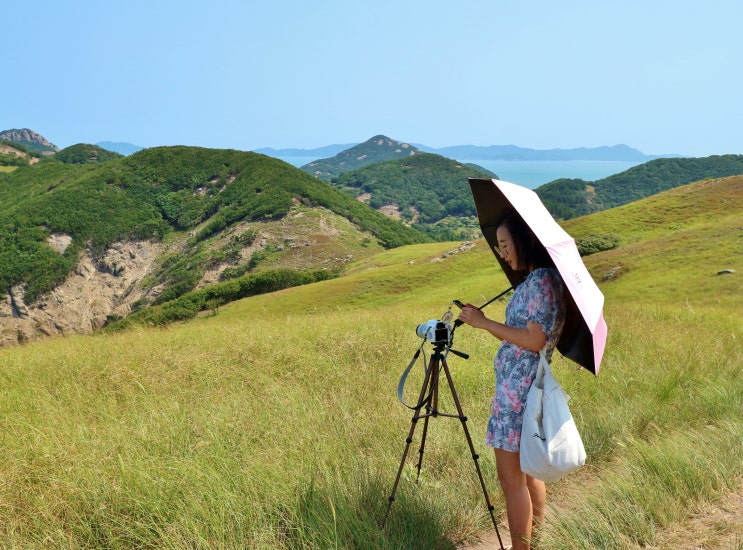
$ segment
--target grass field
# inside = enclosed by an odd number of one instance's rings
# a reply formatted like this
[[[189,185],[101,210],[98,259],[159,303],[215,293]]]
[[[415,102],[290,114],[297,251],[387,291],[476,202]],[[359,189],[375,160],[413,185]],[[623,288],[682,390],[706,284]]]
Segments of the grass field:
[[[440,258],[459,243],[417,245],[388,251],[355,265],[346,277],[236,302],[189,323],[161,329],[143,328],[116,334],[59,338],[0,351],[0,546],[10,548],[344,548],[455,549],[493,530],[459,420],[439,418],[430,421],[421,479],[415,484],[414,457],[409,457],[385,531],[379,529],[413,414],[397,401],[397,381],[420,344],[414,327],[444,314],[453,298],[481,304],[508,286],[488,248],[481,241],[469,251]],[[601,283],[610,338],[600,373],[597,377],[556,356],[553,370],[566,389],[588,453],[586,468],[549,487],[550,515],[543,536],[544,548],[662,548],[664,531],[682,524],[701,508],[743,488],[743,365],[742,224],[743,177],[704,183],[565,224],[572,235],[616,232],[623,245],[585,260],[596,280],[619,265],[616,277]],[[492,453],[482,445],[493,386],[492,360],[497,341],[463,326],[456,331],[454,348],[470,354],[469,361],[449,355],[449,362],[497,515],[504,514]],[[742,527],[730,524],[694,542],[708,548],[741,548]],[[413,401],[422,381],[422,367],[413,369],[405,397]],[[496,302],[485,311],[501,319],[505,302]],[[454,409],[444,391],[440,409]],[[718,269],[733,269],[736,273],[717,275]]]

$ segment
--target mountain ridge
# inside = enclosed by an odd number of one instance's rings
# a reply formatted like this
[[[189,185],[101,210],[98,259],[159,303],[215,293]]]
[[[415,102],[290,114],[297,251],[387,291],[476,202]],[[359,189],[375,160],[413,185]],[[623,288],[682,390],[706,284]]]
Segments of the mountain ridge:
[[[520,161],[568,161],[577,160],[600,161],[621,161],[642,162],[670,155],[646,155],[638,150],[623,144],[604,146],[590,148],[584,147],[565,149],[560,148],[540,150],[510,145],[475,146],[471,145],[450,146],[431,150],[426,147],[421,147],[423,150],[458,159]]]
[[[436,148],[419,143],[407,142],[410,146],[425,152],[437,154],[458,160],[535,160],[578,160],[623,161],[643,162],[659,158],[672,158],[684,156],[674,153],[655,155],[648,155],[636,149],[623,144],[618,144],[610,146],[568,148],[538,149],[527,148],[514,145],[491,145],[487,146],[469,145],[455,145]],[[315,156],[318,161],[338,153],[361,144],[359,143],[343,145],[331,145],[324,147],[312,149],[290,148],[261,148],[253,151],[279,158],[310,156]]]
[[[435,148],[424,144],[407,142],[412,147],[422,151],[437,154],[458,160],[604,160],[644,162],[658,158],[672,158],[685,156],[676,153],[649,155],[624,144],[617,144],[610,146],[540,149],[527,148],[514,145],[492,145],[484,146],[467,144],[447,146]],[[314,148],[284,148],[262,147],[250,151],[281,159],[289,157],[313,157],[317,160],[327,159],[362,143],[333,144]],[[0,131],[0,140],[5,139],[21,143],[37,141],[58,152],[59,148],[32,130],[31,129]],[[127,156],[146,148],[129,142],[101,141],[94,144],[108,150]],[[16,138],[12,139],[2,136],[13,131]],[[29,137],[23,138],[25,132]],[[380,134],[379,137],[388,138]]]

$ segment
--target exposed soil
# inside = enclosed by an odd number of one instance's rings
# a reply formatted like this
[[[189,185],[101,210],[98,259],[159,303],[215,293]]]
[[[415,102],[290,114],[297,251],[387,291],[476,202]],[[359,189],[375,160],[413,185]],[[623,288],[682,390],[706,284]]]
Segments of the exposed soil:
[[[30,164],[34,164],[40,160],[36,157],[33,157],[12,147],[0,145],[0,154],[8,155],[26,159]]]
[[[743,484],[741,484],[738,491],[733,491],[716,503],[705,504],[687,521],[672,527],[658,537],[655,545],[638,547],[648,550],[743,550]],[[478,543],[461,547],[460,550],[490,550],[499,548],[497,535],[493,532]],[[507,548],[510,543],[507,524],[500,523],[499,528],[503,543]],[[550,514],[548,510],[547,523]]]

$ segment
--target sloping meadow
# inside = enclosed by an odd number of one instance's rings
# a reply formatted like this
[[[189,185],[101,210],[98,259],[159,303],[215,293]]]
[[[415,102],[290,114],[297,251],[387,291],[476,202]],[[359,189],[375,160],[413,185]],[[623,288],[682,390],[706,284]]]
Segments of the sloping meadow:
[[[459,243],[414,245],[389,251],[357,265],[344,277],[236,302],[194,321],[165,328],[141,328],[115,334],[57,339],[0,351],[0,540],[10,548],[453,548],[490,534],[492,527],[459,420],[442,417],[430,419],[420,480],[415,481],[421,426],[417,431],[385,529],[380,529],[413,414],[397,400],[398,379],[421,343],[415,326],[443,315],[453,299],[482,304],[508,286],[484,241],[471,248],[450,254]],[[741,267],[741,182],[736,178],[684,188],[639,203],[570,222],[571,234],[617,233],[620,247],[584,259],[605,294],[609,341],[598,378],[557,356],[554,370],[567,392],[588,453],[588,464],[582,471],[550,486],[548,521],[542,537],[547,548],[630,548],[658,544],[663,531],[682,522],[704,504],[741,488],[743,385]],[[492,358],[498,342],[466,326],[456,329],[453,347],[471,358],[447,357],[496,513],[505,515],[492,456],[483,442],[493,385]],[[405,400],[414,402],[422,382],[422,357],[407,381]],[[446,384],[441,382],[440,410],[454,412]],[[502,320],[504,300],[487,307],[488,315]],[[688,211],[675,216],[673,205],[689,203]],[[654,225],[636,219],[640,214],[660,220]],[[718,266],[735,271],[717,276]],[[736,536],[723,530],[710,537]],[[612,279],[600,280],[617,265]]]

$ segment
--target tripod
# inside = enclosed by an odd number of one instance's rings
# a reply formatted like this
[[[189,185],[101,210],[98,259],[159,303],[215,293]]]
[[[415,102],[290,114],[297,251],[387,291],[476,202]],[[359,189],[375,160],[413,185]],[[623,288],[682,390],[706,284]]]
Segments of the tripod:
[[[494,508],[490,501],[478,460],[479,456],[475,451],[467,425],[467,418],[464,414],[446,360],[445,350],[464,358],[469,358],[466,354],[447,348],[447,342],[433,342],[434,350],[425,373],[425,377],[416,406],[411,408],[415,411],[401,461],[389,500],[382,526],[384,528],[393,502],[418,421],[422,418],[424,422],[417,466],[417,474],[416,481],[419,479],[430,418],[441,416],[453,418],[458,418],[461,422],[475,466],[491,519],[497,535],[501,550],[504,548],[494,513]],[[457,415],[438,412],[439,393],[439,388],[438,384],[441,372],[445,374],[457,411]],[[424,404],[426,413],[422,414]],[[413,362],[417,359],[417,352]]]

